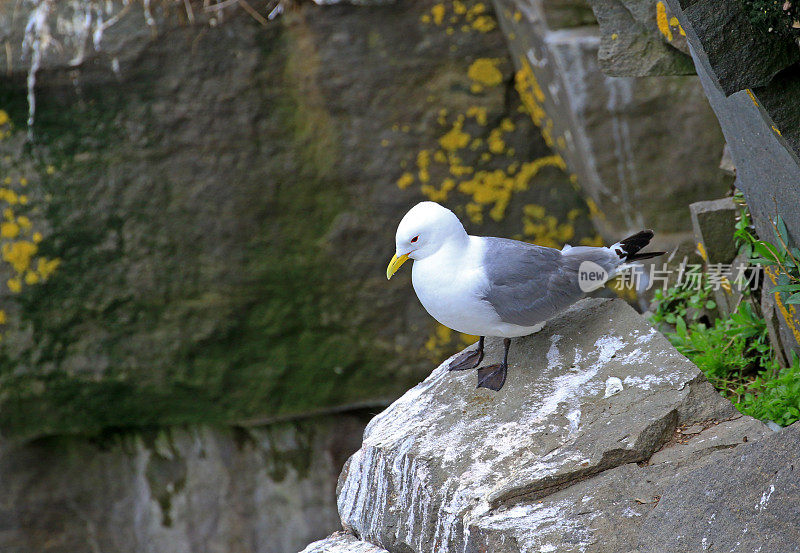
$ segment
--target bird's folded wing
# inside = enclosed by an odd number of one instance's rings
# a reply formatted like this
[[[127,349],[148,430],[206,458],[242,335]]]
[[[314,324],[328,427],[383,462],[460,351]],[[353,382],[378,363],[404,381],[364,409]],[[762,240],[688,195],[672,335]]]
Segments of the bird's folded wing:
[[[605,266],[611,258],[606,248],[583,248],[565,255],[559,250],[501,238],[485,238],[484,268],[490,284],[482,296],[495,310],[503,322],[524,326],[534,326],[554,316],[585,295],[580,288],[578,278],[578,268],[583,261],[590,260]]]

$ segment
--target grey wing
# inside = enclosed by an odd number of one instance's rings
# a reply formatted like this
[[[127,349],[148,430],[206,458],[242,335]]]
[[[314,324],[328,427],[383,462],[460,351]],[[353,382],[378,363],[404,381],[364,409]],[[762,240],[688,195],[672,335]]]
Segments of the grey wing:
[[[487,238],[487,247],[484,256],[484,265],[489,281],[489,286],[482,298],[491,304],[503,322],[524,326],[533,326],[551,318],[584,296],[578,282],[578,268],[585,259],[597,262],[602,266],[613,264],[615,256],[606,248],[574,248],[566,255],[559,250],[501,238]]]

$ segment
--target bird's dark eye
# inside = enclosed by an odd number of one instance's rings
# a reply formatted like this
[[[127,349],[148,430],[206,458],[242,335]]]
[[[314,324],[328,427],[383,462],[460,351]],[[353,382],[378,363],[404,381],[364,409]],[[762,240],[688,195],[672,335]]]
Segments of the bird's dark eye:
[[[411,239],[411,243],[416,243],[419,238],[419,236],[415,236],[415,237]]]

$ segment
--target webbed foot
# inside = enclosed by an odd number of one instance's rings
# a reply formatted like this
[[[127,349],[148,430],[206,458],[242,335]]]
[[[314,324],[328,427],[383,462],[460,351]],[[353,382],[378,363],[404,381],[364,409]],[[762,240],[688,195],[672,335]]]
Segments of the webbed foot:
[[[502,363],[492,365],[478,369],[478,388],[482,387],[497,391],[501,389],[505,383],[507,374],[508,362],[508,356],[511,340],[508,338],[504,338],[504,353]]]
[[[502,363],[479,368],[478,371],[478,388],[482,387],[490,389],[498,392],[503,386],[506,380],[507,372],[507,365]]]
[[[484,337],[480,337],[477,350],[465,352],[454,359],[448,367],[448,371],[457,371],[473,369],[478,367],[484,356]]]

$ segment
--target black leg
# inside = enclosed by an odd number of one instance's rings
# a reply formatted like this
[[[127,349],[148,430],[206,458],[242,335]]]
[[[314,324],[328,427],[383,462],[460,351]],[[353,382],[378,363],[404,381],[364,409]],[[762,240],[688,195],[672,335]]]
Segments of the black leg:
[[[482,387],[498,391],[502,388],[505,382],[507,374],[509,346],[511,342],[510,338],[504,338],[504,350],[503,363],[492,365],[478,369],[478,383],[477,387]]]
[[[480,336],[478,343],[478,348],[475,350],[463,353],[453,360],[448,368],[449,371],[467,370],[477,368],[484,356],[484,337]]]

